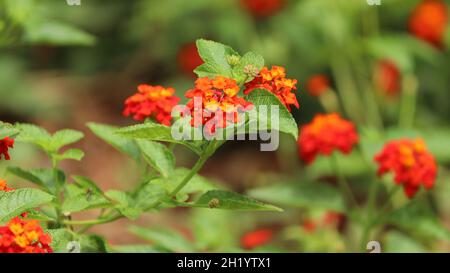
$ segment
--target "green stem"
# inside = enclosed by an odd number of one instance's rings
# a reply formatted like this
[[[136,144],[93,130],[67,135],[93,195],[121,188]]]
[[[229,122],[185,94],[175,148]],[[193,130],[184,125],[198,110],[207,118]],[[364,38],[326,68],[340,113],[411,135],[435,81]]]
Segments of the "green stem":
[[[56,207],[55,207],[57,218],[57,227],[60,227],[62,222],[63,222],[62,206],[62,193],[59,178],[57,164],[58,162],[53,155],[48,155],[51,159],[52,163],[52,169],[54,184],[55,188],[56,202]]]
[[[354,206],[355,208],[359,208],[358,204],[352,192],[347,180],[345,178],[342,174],[339,167],[338,161],[336,155],[336,153],[333,153],[330,160],[332,170],[337,177],[338,183],[341,191],[343,195],[346,199],[348,204]]]
[[[407,75],[403,82],[404,88],[401,97],[401,101],[399,117],[399,126],[405,128],[411,128],[414,123],[414,119],[416,110],[417,92],[418,85],[417,80],[414,75]]]

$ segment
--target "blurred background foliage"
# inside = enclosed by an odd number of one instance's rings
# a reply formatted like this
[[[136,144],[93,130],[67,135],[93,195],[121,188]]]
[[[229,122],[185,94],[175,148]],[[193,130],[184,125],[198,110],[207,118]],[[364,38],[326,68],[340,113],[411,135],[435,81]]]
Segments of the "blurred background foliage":
[[[298,79],[298,97],[301,107],[292,111],[300,125],[310,120],[315,113],[327,111],[325,102],[305,92],[306,83],[312,75],[323,74],[330,79],[330,88],[339,93],[345,116],[359,124],[364,149],[371,155],[379,150],[384,140],[402,136],[423,136],[442,167],[432,197],[441,221],[449,227],[450,193],[448,165],[450,161],[450,107],[450,30],[447,26],[442,48],[436,48],[408,33],[408,21],[419,0],[382,0],[381,6],[371,6],[364,0],[268,0],[260,7],[251,0],[145,0],[123,1],[81,0],[81,6],[69,6],[64,0],[0,0],[0,120],[11,122],[34,122],[50,129],[73,128],[87,132],[85,122],[92,121],[120,125],[132,123],[121,115],[124,99],[133,93],[138,83],[160,84],[174,87],[180,97],[192,86],[194,78],[192,71],[200,63],[194,43],[197,38],[207,38],[227,44],[241,52],[254,51],[264,56],[268,65],[286,66],[288,77]],[[171,235],[169,231],[158,231],[132,227],[131,232],[154,242],[159,248],[140,246],[141,250],[196,251],[226,251],[241,246],[238,239],[243,233],[263,226],[277,231],[279,243],[266,250],[281,251],[343,251],[338,226],[321,228],[315,236],[300,225],[309,219],[321,218],[325,211],[339,206],[332,192],[328,197],[302,194],[308,189],[287,189],[259,188],[249,192],[257,197],[293,206],[284,214],[251,214],[213,213],[181,210],[143,217],[141,226],[166,226],[160,223],[169,223],[180,236]],[[307,171],[299,161],[293,140],[282,138],[280,150],[275,153],[259,153],[257,143],[228,143],[206,167],[203,173],[241,192],[278,181],[309,180],[326,177],[331,173],[327,162],[319,160]],[[105,188],[121,187],[126,189],[136,176],[137,167],[88,133],[82,144],[88,155],[81,164],[67,164],[67,168],[94,178]],[[428,240],[416,241],[400,231],[392,231],[384,237],[390,251],[408,251],[441,250],[448,246],[449,234]],[[374,72],[381,59],[394,63],[400,75],[401,87],[396,96],[387,96],[377,91]],[[364,187],[363,175],[369,170],[356,154],[339,158],[345,174],[352,177],[355,188]],[[99,227],[94,230],[106,236],[112,244],[141,243],[140,239],[125,234],[123,222]],[[0,164],[0,175],[7,164],[39,166],[41,155],[29,147],[16,145],[14,161]],[[191,155],[180,149],[177,163],[184,166],[190,162]],[[413,100],[414,109],[408,109],[408,100]],[[412,91],[414,96],[403,96]],[[195,247],[190,241],[196,239]]]

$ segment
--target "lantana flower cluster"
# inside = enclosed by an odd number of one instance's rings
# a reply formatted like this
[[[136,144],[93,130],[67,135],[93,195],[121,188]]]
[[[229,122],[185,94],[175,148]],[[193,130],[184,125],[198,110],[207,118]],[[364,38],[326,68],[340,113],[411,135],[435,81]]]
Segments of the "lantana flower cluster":
[[[375,156],[375,161],[379,164],[378,175],[381,176],[386,173],[391,172],[393,173],[395,182],[403,187],[405,194],[410,198],[412,198],[422,186],[426,189],[431,189],[433,186],[436,178],[437,170],[437,166],[434,158],[431,153],[428,152],[425,144],[422,139],[411,140],[407,139],[389,141],[384,147],[380,153]]]
[[[266,66],[261,70],[258,76],[254,78],[251,82],[245,84],[244,94],[247,94],[251,92],[256,89],[261,88],[265,89],[277,96],[280,101],[284,104],[289,111],[291,111],[291,105],[293,105],[297,108],[299,108],[299,104],[297,100],[296,96],[294,92],[297,88],[296,85],[298,80],[286,78],[285,68],[278,66],[274,66],[269,70]]]
[[[50,235],[45,233],[37,220],[26,220],[27,213],[23,213],[21,216],[15,217],[8,222],[5,226],[0,226],[0,253],[52,253],[53,251],[50,245],[52,239]],[[6,181],[0,179],[0,191],[13,191],[14,189],[8,187]]]
[[[252,104],[246,101],[245,99],[237,95],[240,89],[235,80],[223,77],[224,76],[216,76],[213,80],[206,77],[198,78],[195,83],[195,88],[187,91],[185,95],[189,100],[186,105],[191,111],[192,115],[191,125],[196,127],[207,124],[210,120],[215,119],[216,122],[212,126],[216,125],[221,128],[225,128],[231,123],[235,123],[239,122],[239,117],[238,113],[243,111]],[[215,132],[215,127],[210,128],[210,132]]]
[[[0,160],[2,159],[2,155],[5,160],[10,160],[9,149],[12,148],[13,148],[14,144],[14,139],[13,139],[9,137],[4,137],[6,138],[0,139]]]
[[[328,155],[337,150],[345,154],[350,153],[353,147],[358,141],[358,135],[355,128],[355,125],[351,122],[341,118],[336,112],[331,114],[319,114],[314,117],[311,123],[307,124],[301,128],[301,131],[298,142],[299,146],[299,152],[302,159],[308,164],[313,162],[318,155]]]
[[[162,124],[169,126],[172,118],[171,113],[173,107],[178,103],[180,99],[172,94],[176,91],[172,88],[165,88],[161,86],[153,86],[145,84],[138,85],[138,92],[130,97],[125,102],[125,109],[122,113],[126,116],[132,115],[135,120],[142,121],[148,118],[152,118]]]

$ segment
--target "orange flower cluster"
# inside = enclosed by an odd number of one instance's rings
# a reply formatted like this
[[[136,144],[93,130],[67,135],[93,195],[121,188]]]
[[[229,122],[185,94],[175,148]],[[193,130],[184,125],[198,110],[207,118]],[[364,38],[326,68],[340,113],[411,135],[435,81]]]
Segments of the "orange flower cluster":
[[[358,140],[358,135],[354,125],[352,122],[342,119],[336,112],[331,114],[319,114],[314,117],[312,122],[304,126],[301,130],[298,142],[300,156],[307,164],[312,163],[318,154],[329,155],[335,150],[339,150],[344,153],[349,153]]]
[[[254,78],[251,82],[247,83],[245,86],[244,94],[248,94],[255,89],[261,88],[266,89],[277,96],[280,101],[291,111],[290,105],[294,105],[295,107],[299,108],[299,104],[297,100],[296,95],[292,91],[296,90],[297,79],[290,79],[286,78],[286,73],[284,68],[279,66],[274,66],[269,70],[266,66],[261,70],[258,76]]]
[[[403,139],[388,142],[384,147],[380,153],[375,156],[374,160],[379,164],[378,175],[380,176],[388,172],[393,172],[395,176],[394,179],[396,183],[402,185],[405,193],[409,198],[413,197],[419,189],[421,185],[427,189],[432,188],[436,179],[437,167],[434,157],[429,153],[423,140],[419,139],[413,140]]]
[[[161,86],[152,86],[144,84],[138,85],[138,93],[137,93],[130,97],[125,102],[125,109],[122,113],[126,116],[132,115],[135,120],[141,121],[147,118],[152,118],[161,124],[169,126],[172,118],[171,115],[172,108],[179,102],[180,98],[173,95],[175,91],[173,88],[165,88]]]
[[[414,10],[410,17],[409,22],[409,31],[418,38],[423,40],[438,48],[442,48],[443,44],[443,39],[445,35],[446,28],[448,20],[448,10],[447,6],[445,2],[441,0],[423,0]]]
[[[385,94],[389,96],[394,96],[400,91],[401,85],[401,75],[400,71],[396,65],[396,64],[389,60],[380,60],[376,65],[374,73],[374,80],[377,88]]]
[[[210,132],[214,133],[216,125],[221,128],[227,127],[229,123],[235,123],[239,122],[238,115],[239,111],[244,111],[246,107],[252,105],[243,98],[238,96],[239,88],[235,80],[223,77],[224,76],[216,76],[213,80],[206,77],[198,78],[195,83],[195,88],[187,91],[185,96],[190,99],[186,105],[191,110],[192,116],[191,124],[196,127],[204,125],[209,121],[213,119],[216,121],[212,128],[208,128]]]
[[[270,229],[259,229],[254,231],[246,233],[245,235],[241,237],[241,247],[245,249],[252,249],[266,244],[270,241],[271,241],[274,235],[274,232]]]
[[[10,156],[8,150],[9,148],[13,148],[14,144],[14,139],[8,138],[10,137],[6,137],[2,139],[0,139],[0,161],[2,158],[2,154],[5,160],[10,160]]]
[[[50,246],[52,240],[50,236],[44,232],[38,221],[34,220],[27,220],[19,217],[15,217],[6,224],[6,226],[0,226],[0,253],[49,253],[54,252]],[[6,191],[6,192],[14,190],[14,189],[8,187],[5,180],[0,179],[0,191]],[[21,217],[26,217],[27,213],[23,213]]]
[[[45,233],[37,220],[27,220],[15,217],[6,224],[8,225],[0,227],[0,253],[49,253],[54,252],[50,246],[52,240],[50,236]]]
[[[202,64],[203,64],[203,61],[200,56],[197,50],[196,44],[194,43],[190,43],[180,48],[177,58],[179,67],[181,71],[182,71],[187,75],[191,76],[195,76],[195,73],[193,73],[193,70]]]
[[[265,17],[270,16],[275,14],[280,10],[282,9],[285,3],[285,0],[241,0],[241,2],[242,6],[255,16],[261,17]]]
[[[315,75],[311,77],[310,77],[307,82],[306,88],[308,92],[311,96],[320,96],[330,88],[330,83],[328,78],[324,75]]]

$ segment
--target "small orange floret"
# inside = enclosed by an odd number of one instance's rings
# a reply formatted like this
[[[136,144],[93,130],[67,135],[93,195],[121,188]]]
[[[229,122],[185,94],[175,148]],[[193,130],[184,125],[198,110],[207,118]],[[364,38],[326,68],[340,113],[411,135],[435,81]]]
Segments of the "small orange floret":
[[[299,104],[297,100],[296,96],[294,92],[297,88],[296,89],[297,80],[291,79],[286,78],[286,73],[284,68],[279,66],[274,66],[269,70],[266,66],[261,70],[258,76],[254,78],[251,82],[245,84],[244,94],[247,94],[256,89],[262,88],[267,90],[276,95],[281,102],[286,106],[289,111],[291,111],[291,105],[293,105],[297,108],[299,108]]]
[[[147,118],[151,118],[164,125],[169,126],[172,118],[171,113],[173,107],[178,103],[180,99],[172,94],[176,91],[172,88],[165,88],[161,86],[152,86],[144,84],[138,85],[138,93],[137,93],[130,97],[125,102],[125,109],[122,113],[126,116],[132,115],[135,120],[141,121]]]
[[[350,153],[353,147],[358,141],[358,135],[356,131],[355,126],[352,122],[341,118],[336,112],[331,114],[319,114],[314,117],[311,123],[307,124],[301,128],[300,136],[298,141],[300,157],[308,164],[313,162],[317,155],[321,154],[324,155],[330,155],[333,151],[338,150],[345,154]]]
[[[394,172],[394,179],[396,183],[402,185],[405,193],[411,199],[422,186],[426,189],[430,189],[433,187],[437,173],[437,166],[434,157],[427,150],[424,141],[420,139],[412,140],[404,139],[387,142],[380,153],[376,155],[374,159],[379,164],[378,175],[380,176],[388,172]]]

